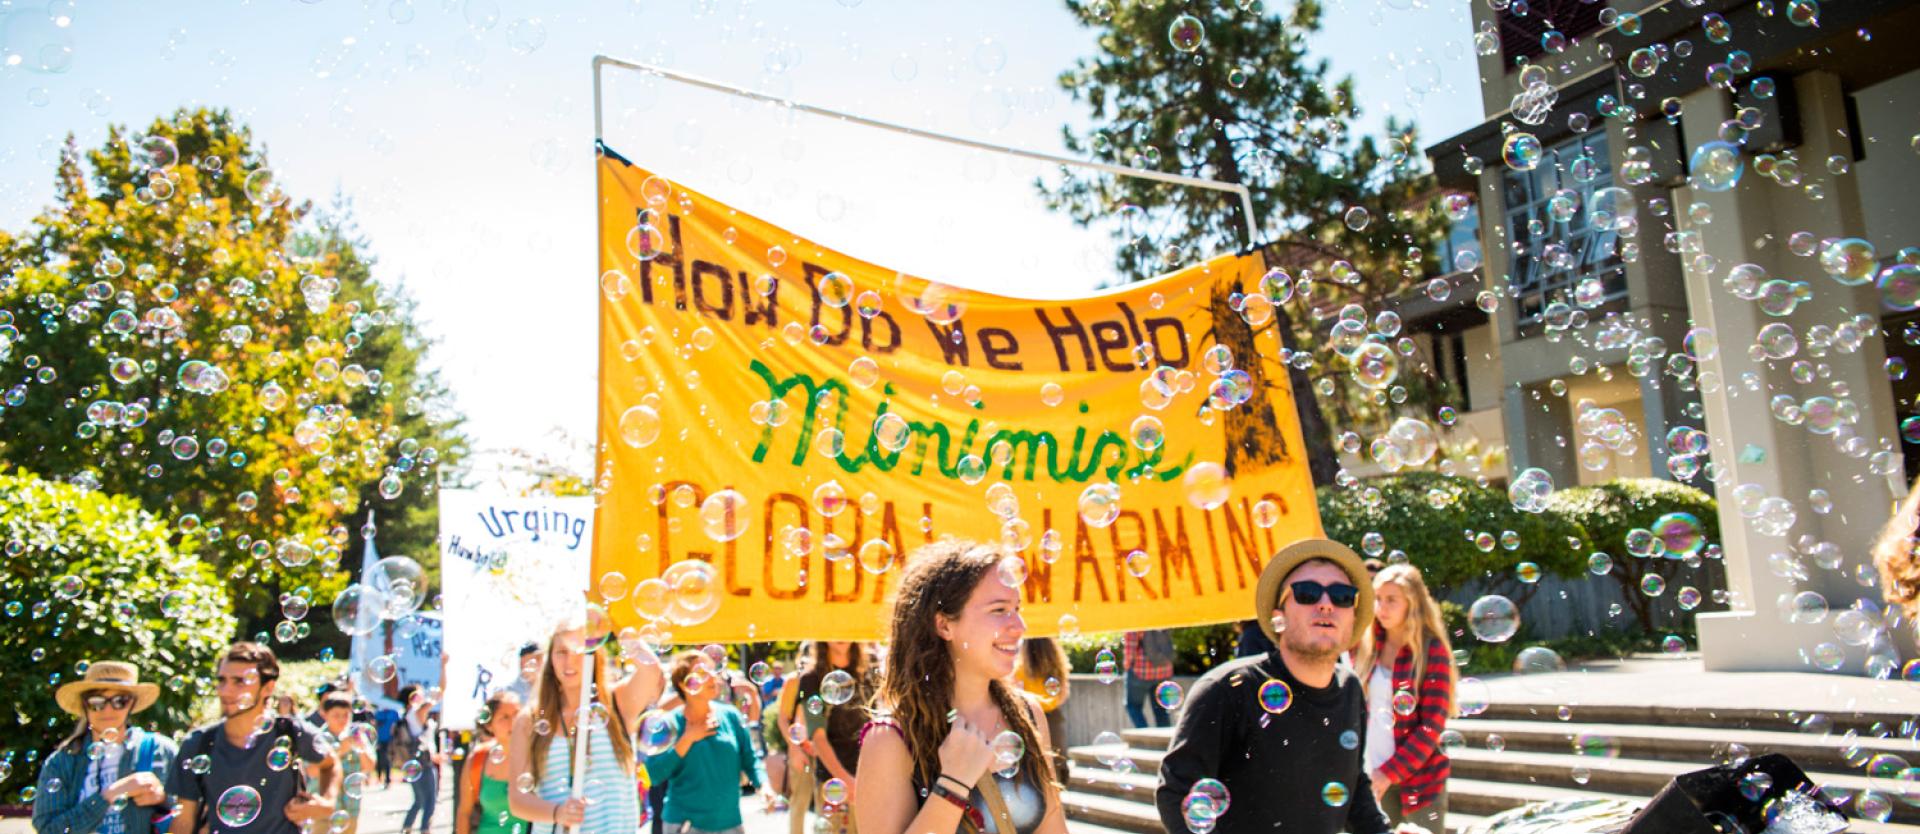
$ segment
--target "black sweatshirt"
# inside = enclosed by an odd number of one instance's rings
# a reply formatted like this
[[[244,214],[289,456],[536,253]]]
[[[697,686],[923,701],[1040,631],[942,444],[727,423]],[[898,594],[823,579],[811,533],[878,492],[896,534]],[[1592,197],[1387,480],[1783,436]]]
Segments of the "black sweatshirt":
[[[1304,686],[1289,673],[1277,650],[1216,666],[1192,684],[1170,748],[1160,767],[1156,803],[1163,826],[1173,834],[1189,834],[1181,804],[1194,784],[1205,777],[1220,780],[1229,792],[1228,811],[1219,817],[1212,834],[1337,834],[1385,834],[1390,826],[1375,799],[1362,763],[1368,711],[1358,678],[1342,666],[1328,687],[1317,689]],[[1281,680],[1292,690],[1292,704],[1280,714],[1267,713],[1258,693],[1267,680]],[[1339,805],[1327,802],[1329,783],[1338,783],[1346,793]],[[1351,731],[1350,746],[1342,744],[1342,735]]]

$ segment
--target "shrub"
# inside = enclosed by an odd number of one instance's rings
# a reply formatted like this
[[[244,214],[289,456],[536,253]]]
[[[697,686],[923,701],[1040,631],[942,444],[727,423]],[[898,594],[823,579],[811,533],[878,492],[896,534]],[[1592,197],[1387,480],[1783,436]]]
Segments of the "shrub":
[[[1412,472],[1364,481],[1354,488],[1321,487],[1317,494],[1322,523],[1328,536],[1364,553],[1367,533],[1380,533],[1383,556],[1394,550],[1403,551],[1437,594],[1472,580],[1484,580],[1523,603],[1534,586],[1519,583],[1514,569],[1522,562],[1533,562],[1545,572],[1563,576],[1577,576],[1585,567],[1588,536],[1578,522],[1551,512],[1535,514],[1516,510],[1506,494],[1466,480],[1430,472]],[[1481,533],[1491,537],[1490,550],[1475,541]]]
[[[0,756],[12,760],[12,773],[0,786],[0,794],[11,798],[37,777],[38,762],[76,723],[55,704],[55,688],[82,675],[86,662],[120,659],[138,666],[142,680],[161,685],[160,701],[134,719],[142,726],[168,733],[188,727],[194,719],[195,700],[207,689],[213,663],[236,629],[224,583],[192,554],[169,544],[170,527],[131,500],[27,475],[0,473],[0,536],[7,555],[0,577],[0,676],[16,684],[0,697],[0,713],[16,717],[0,725]]]
[[[1598,485],[1557,490],[1549,500],[1548,511],[1579,523],[1586,530],[1595,551],[1609,554],[1613,565],[1607,576],[1619,583],[1641,629],[1649,634],[1656,630],[1655,613],[1672,608],[1675,622],[1690,623],[1690,612],[1680,611],[1675,601],[1678,588],[1669,588],[1656,597],[1642,592],[1641,584],[1649,574],[1658,574],[1666,585],[1675,585],[1692,570],[1683,559],[1654,552],[1650,557],[1631,555],[1626,543],[1630,531],[1653,528],[1656,520],[1669,513],[1682,512],[1693,515],[1706,542],[1719,541],[1716,500],[1699,489],[1663,479],[1617,479]],[[1693,581],[1709,584],[1703,575]]]

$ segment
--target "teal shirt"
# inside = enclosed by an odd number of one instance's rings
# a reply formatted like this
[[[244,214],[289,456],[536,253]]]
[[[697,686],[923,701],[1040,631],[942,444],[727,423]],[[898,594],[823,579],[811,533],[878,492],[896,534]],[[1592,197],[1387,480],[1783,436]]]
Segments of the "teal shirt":
[[[713,734],[693,744],[683,758],[672,747],[647,759],[647,770],[654,784],[667,783],[662,815],[667,824],[689,823],[702,831],[722,831],[743,825],[739,782],[742,773],[757,790],[765,781],[764,769],[751,743],[751,734],[740,711],[717,700],[710,705],[711,714],[719,723]],[[670,712],[676,741],[687,725],[683,706]]]

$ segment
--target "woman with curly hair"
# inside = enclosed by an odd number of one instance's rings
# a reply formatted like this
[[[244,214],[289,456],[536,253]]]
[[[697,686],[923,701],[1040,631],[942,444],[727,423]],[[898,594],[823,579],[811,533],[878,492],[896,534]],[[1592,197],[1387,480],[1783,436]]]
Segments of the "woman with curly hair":
[[[1902,607],[1908,619],[1920,620],[1920,552],[1920,530],[1920,489],[1910,489],[1908,495],[1896,505],[1894,512],[1883,527],[1873,550],[1874,561],[1879,571],[1883,594],[1888,604]]]
[[[853,799],[857,829],[864,834],[943,834],[960,831],[1006,834],[1065,834],[1065,815],[1047,758],[1049,739],[1039,703],[1007,683],[1015,667],[1025,630],[1019,590],[1000,581],[996,567],[1006,553],[962,540],[945,540],[922,547],[910,557],[893,605],[885,676],[859,757],[860,786]],[[996,749],[1010,754],[996,761]]]

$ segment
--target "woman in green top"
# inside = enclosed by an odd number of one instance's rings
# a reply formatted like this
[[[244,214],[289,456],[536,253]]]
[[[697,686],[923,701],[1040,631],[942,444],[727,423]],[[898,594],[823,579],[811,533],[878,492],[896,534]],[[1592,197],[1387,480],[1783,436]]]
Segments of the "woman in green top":
[[[654,782],[667,784],[662,816],[665,825],[688,834],[725,834],[744,830],[740,806],[740,780],[743,775],[770,805],[762,764],[751,743],[751,732],[739,710],[718,698],[721,679],[711,659],[699,651],[686,651],[674,657],[669,679],[684,704],[668,713],[650,713],[642,721],[643,746],[648,750],[647,770]],[[677,739],[670,747],[653,742]]]
[[[462,802],[456,810],[454,834],[528,834],[529,828],[525,822],[512,816],[509,809],[508,746],[514,721],[521,709],[520,696],[508,690],[493,695],[485,704],[478,724],[483,738],[468,754],[461,778],[465,789]]]

